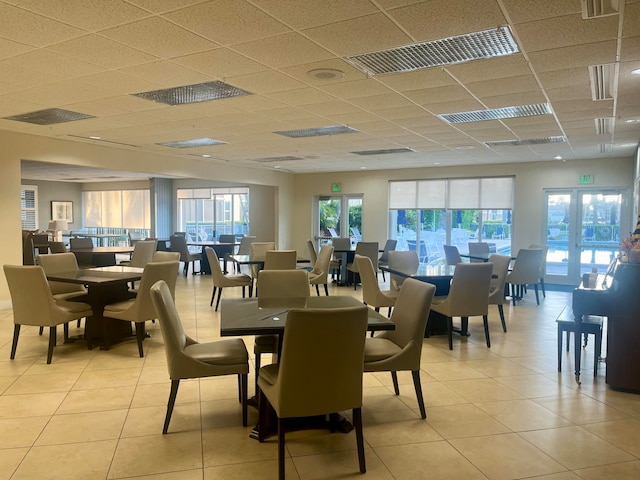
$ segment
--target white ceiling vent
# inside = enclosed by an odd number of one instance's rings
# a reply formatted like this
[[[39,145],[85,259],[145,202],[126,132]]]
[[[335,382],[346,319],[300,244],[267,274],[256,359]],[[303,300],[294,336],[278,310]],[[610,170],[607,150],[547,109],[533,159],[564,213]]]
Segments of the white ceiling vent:
[[[404,46],[355,56],[345,57],[345,60],[366,73],[372,75],[406,72],[430,67],[462,63],[469,61],[513,54],[519,52],[518,47],[507,26],[489,30],[461,35],[438,40]]]
[[[552,113],[550,104],[545,103],[543,104],[538,104],[518,106],[503,107],[501,108],[444,114],[437,115],[439,118],[448,123],[461,123],[482,121],[524,117],[548,114]]]
[[[604,64],[602,65],[593,65],[589,67],[589,71],[591,83],[592,99],[594,101],[607,100],[615,99],[617,93],[618,73],[619,69],[617,64]]]
[[[613,150],[613,145],[609,143],[607,144],[598,144],[599,152],[600,153],[602,154],[607,153],[611,153]]]
[[[313,128],[284,131],[278,131],[272,132],[277,134],[293,138],[297,138],[340,134],[353,133],[359,133],[356,129],[343,125],[332,126]]]
[[[303,160],[301,157],[291,156],[279,156],[274,157],[265,157],[254,159],[254,161],[262,163],[279,163],[288,161]]]
[[[563,136],[550,136],[552,137],[536,138],[532,139],[516,140],[507,140],[495,141],[483,142],[486,146],[491,148],[496,147],[526,146],[531,145],[536,145],[556,143],[561,143],[566,142],[566,138]]]
[[[403,153],[408,153],[415,152],[415,150],[405,147],[401,147],[403,148],[383,149],[372,150],[360,151],[353,151],[349,153],[360,155],[363,156],[383,155]]]
[[[5,117],[4,119],[40,125],[50,125],[91,118],[94,118],[94,116],[82,113],[67,110],[58,108],[53,108],[21,114]]]
[[[226,142],[221,141],[210,138],[199,138],[197,139],[193,139],[187,140],[158,143],[158,145],[174,148],[189,148],[206,146],[215,145],[226,144]]]
[[[608,135],[613,134],[614,126],[614,121],[615,121],[614,117],[606,117],[602,118],[594,118],[595,123],[596,135]]]
[[[138,93],[132,95],[159,103],[170,105],[181,105],[234,97],[239,96],[250,95],[252,93],[220,81],[215,81],[196,84]]]
[[[625,0],[581,0],[582,8],[582,15],[583,19],[589,19],[618,14],[620,9],[620,3]]]

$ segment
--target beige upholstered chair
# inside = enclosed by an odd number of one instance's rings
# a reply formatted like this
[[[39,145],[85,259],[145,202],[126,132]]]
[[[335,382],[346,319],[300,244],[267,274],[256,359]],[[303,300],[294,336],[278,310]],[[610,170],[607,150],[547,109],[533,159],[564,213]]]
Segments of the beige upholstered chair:
[[[297,252],[294,250],[266,250],[264,258],[264,263],[263,270],[279,270],[296,269],[297,263]]]
[[[511,259],[511,257],[494,254],[492,254],[489,258],[488,262],[493,264],[492,279],[491,278],[489,297],[489,305],[497,305],[504,333],[507,329],[504,315],[503,304],[508,302],[505,298],[505,283]]]
[[[12,302],[14,325],[14,331],[10,359],[14,359],[17,347],[21,324],[42,327],[49,327],[49,339],[47,357],[47,364],[51,364],[53,348],[56,344],[56,325],[65,325],[65,338],[67,334],[67,326],[68,322],[92,315],[91,306],[85,303],[54,299],[46,278],[43,268],[39,266],[18,266],[4,265],[4,271],[8,285]]]
[[[68,251],[64,242],[60,242],[52,241],[50,242],[49,243],[49,249],[52,254],[63,253],[67,253]]]
[[[517,254],[512,270],[507,275],[506,282],[511,285],[511,296],[514,307],[517,300],[522,298],[522,292],[527,285],[534,285],[536,302],[539,306],[539,295],[538,284],[540,276],[541,265],[544,259],[545,251],[541,249],[520,249]]]
[[[307,249],[309,256],[311,265],[315,265],[316,262],[318,257],[318,253],[317,252],[314,244],[312,240],[308,239],[307,242]]]
[[[378,312],[381,307],[388,307],[388,316],[391,316],[391,311],[396,302],[397,292],[389,290],[384,291],[380,289],[376,275],[373,269],[370,258],[356,254],[354,260],[357,266],[362,285],[362,293],[363,303],[372,307]]]
[[[71,250],[78,249],[88,249],[94,247],[92,239],[87,237],[74,237],[69,239],[70,248]],[[93,256],[91,253],[83,252],[75,253],[79,265],[84,267],[93,266]]]
[[[169,287],[172,296],[175,295],[176,278],[178,273],[179,266],[179,262],[151,262],[146,265],[141,279],[136,297],[131,299],[105,305],[103,313],[104,317],[134,322],[136,329],[136,335],[140,357],[144,357],[143,344],[145,333],[144,323],[148,320],[153,320],[157,318],[156,312],[152,302],[150,292],[151,286],[160,280],[164,280]]]
[[[184,272],[186,276],[188,274],[189,264],[192,263],[192,274],[196,274],[195,267],[195,262],[200,261],[202,257],[201,253],[192,253],[188,248],[185,237],[180,235],[174,235],[170,237],[171,251],[180,253],[180,262],[184,262]]]
[[[320,252],[314,264],[313,268],[309,273],[309,281],[311,285],[315,285],[316,292],[319,297],[320,294],[319,287],[320,283],[324,285],[325,295],[329,296],[328,287],[328,275],[329,267],[334,248],[330,245],[325,245],[321,247]]]
[[[374,337],[366,338],[364,372],[391,371],[395,394],[399,396],[399,389],[396,371],[411,371],[416,395],[422,418],[426,418],[426,414],[420,380],[420,364],[423,339],[432,301],[435,291],[435,285],[413,279],[407,279],[400,290],[391,319],[395,324],[395,331],[386,331]]]
[[[447,265],[451,265],[454,266],[462,262],[459,252],[457,247],[453,245],[443,245],[444,252]]]
[[[265,419],[267,401],[273,406],[278,418],[278,463],[279,479],[285,479],[284,451],[285,445],[285,431],[284,418],[314,416],[352,409],[356,435],[360,472],[366,472],[361,410],[362,397],[363,353],[368,316],[366,306],[337,309],[306,309],[289,311],[284,336],[280,363],[266,366],[260,369],[258,381],[260,392],[260,418]],[[263,440],[264,428],[260,428],[259,441]]]
[[[544,298],[546,298],[546,292],[545,287],[544,278],[546,274],[547,256],[549,248],[549,246],[545,244],[531,244],[528,248],[535,249],[542,249],[544,252],[542,261],[540,267],[539,277],[539,281],[542,292]]]
[[[388,266],[389,262],[389,254],[391,251],[395,251],[397,244],[397,240],[393,239],[388,239],[386,242],[382,253],[378,259],[378,267],[384,266]],[[386,280],[384,271],[382,271],[383,281]]]
[[[461,263],[456,266],[448,295],[436,297],[432,303],[431,309],[447,317],[449,349],[453,350],[452,335],[453,330],[452,317],[461,317],[463,335],[466,331],[469,316],[483,316],[486,344],[490,348],[490,341],[488,323],[488,309],[489,291],[493,268],[493,264],[486,262],[481,263]]]
[[[248,360],[248,354],[244,342],[239,338],[229,339],[206,343],[199,343],[185,334],[170,288],[164,281],[159,281],[151,287],[151,297],[163,335],[168,369],[171,380],[171,388],[163,430],[163,434],[167,433],[181,379],[186,379],[228,375],[238,375],[239,396],[242,407],[242,420],[243,426],[247,426],[247,397],[249,365]]]
[[[296,270],[263,270],[259,272],[257,284],[258,300],[259,307],[264,308],[272,307],[295,308],[305,307],[309,296],[309,286],[308,271],[294,269]],[[254,343],[254,347],[256,378],[256,393],[257,391],[257,377],[261,362],[261,354],[278,352],[278,335],[256,335]]]
[[[210,306],[213,305],[214,298],[216,295],[216,289],[218,292],[215,310],[217,312],[219,305],[223,288],[228,287],[242,287],[242,297],[245,298],[245,287],[251,287],[252,280],[250,276],[243,274],[224,274],[220,266],[219,259],[214,249],[210,247],[205,247],[205,251],[211,267],[211,272],[213,283],[213,289],[210,304]]]
[[[71,272],[79,269],[76,257],[73,253],[60,253],[56,254],[39,255],[36,262],[43,268],[45,275],[63,272]],[[87,290],[83,285],[64,282],[49,281],[49,285],[51,292],[56,300],[66,300],[87,294]]]
[[[332,276],[337,276],[337,281],[346,280],[339,278],[341,268],[342,254],[338,253],[335,253],[337,251],[343,251],[351,249],[351,242],[350,238],[346,237],[336,237],[331,239],[331,243],[334,249],[334,256],[330,263],[330,269],[333,273]]]
[[[377,276],[378,268],[378,242],[359,242],[356,246],[355,255],[359,255],[369,257],[371,261],[375,273]],[[354,280],[354,290],[357,286],[357,275],[354,275],[359,273],[357,265],[355,263],[347,264],[347,270],[353,274]]]
[[[241,255],[250,255],[251,249],[251,244],[256,240],[256,236],[244,236],[241,240],[237,250],[236,254]],[[238,273],[240,269],[233,261],[234,272]],[[225,261],[231,261],[228,255],[225,255]]]
[[[469,255],[472,255],[484,257],[484,259],[478,258],[470,258],[470,263],[477,263],[486,261],[490,254],[490,248],[488,242],[468,242],[468,247]]]
[[[268,250],[276,250],[275,242],[252,242],[250,245],[250,260],[255,261],[264,261]],[[263,265],[253,264],[250,267],[250,274],[253,280],[257,279],[258,273]],[[250,289],[250,296],[252,296],[253,286]]]
[[[161,251],[157,251],[153,253],[152,262],[180,261],[180,253],[178,252]]]
[[[153,261],[153,257],[157,247],[157,240],[140,240],[135,242],[131,259],[128,261],[123,261],[119,264],[133,267],[144,268],[147,263]]]
[[[413,274],[417,272],[419,265],[419,260],[418,253],[414,250],[410,251],[393,251],[389,252],[389,268],[399,271],[405,272],[409,274]],[[402,284],[406,278],[405,276],[390,274],[390,286],[391,290],[399,291]]]

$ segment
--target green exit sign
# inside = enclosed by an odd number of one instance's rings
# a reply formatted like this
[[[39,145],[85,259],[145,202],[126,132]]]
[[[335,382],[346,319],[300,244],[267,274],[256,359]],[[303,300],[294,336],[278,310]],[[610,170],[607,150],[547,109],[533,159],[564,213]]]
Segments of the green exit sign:
[[[341,184],[339,183],[333,183],[331,186],[331,191],[334,192],[340,192],[341,190]]]
[[[580,184],[593,184],[594,182],[594,178],[593,174],[581,174],[583,175],[579,175],[578,182]]]

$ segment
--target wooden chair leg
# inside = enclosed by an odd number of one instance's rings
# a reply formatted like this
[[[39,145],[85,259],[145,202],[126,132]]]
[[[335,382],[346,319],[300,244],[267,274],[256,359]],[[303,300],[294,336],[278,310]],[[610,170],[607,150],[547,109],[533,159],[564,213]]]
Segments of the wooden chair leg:
[[[218,311],[219,306],[222,292],[222,287],[219,287],[218,290],[218,292],[216,304],[215,311]]]
[[[394,388],[394,392],[396,396],[400,394],[399,390],[399,386],[397,376],[397,372],[393,371],[391,371],[392,380]]]
[[[44,329],[44,327],[40,326],[39,329],[39,335],[43,335]]]
[[[179,386],[180,379],[174,380],[172,378],[171,385],[170,395],[169,397],[163,430],[163,434],[167,433],[172,414]]]
[[[422,419],[426,419],[426,411],[424,403],[423,395],[421,387],[420,373],[419,370],[413,370],[412,374],[416,395]]]
[[[452,336],[453,330],[452,317],[447,317],[447,324],[448,336],[449,350],[453,350]]]
[[[242,411],[242,418],[243,426],[246,427],[248,423],[248,401],[247,403],[248,395],[248,374],[242,374],[239,376],[240,380],[240,391]]]
[[[499,304],[497,305],[501,321],[503,329],[503,330],[506,334],[507,330],[504,314],[503,307],[503,305],[502,304]]]
[[[536,300],[537,305],[539,305],[540,304],[539,299],[539,291],[538,286],[539,285],[535,284],[534,288]]]
[[[354,426],[356,431],[357,451],[358,452],[359,468],[361,473],[366,473],[366,466],[363,435],[362,420],[361,408],[354,408],[352,413]]]
[[[17,347],[20,330],[21,325],[15,323],[14,328],[14,332],[13,339],[10,356],[10,359],[14,359]]]
[[[485,334],[485,338],[488,349],[489,348],[491,347],[489,329],[488,321],[488,317],[487,315],[483,315],[483,322]]]
[[[217,287],[214,284],[213,289],[210,304],[210,306],[213,306],[214,298],[216,294]]]
[[[49,327],[49,340],[47,358],[47,364],[50,364],[52,360],[53,349],[56,344],[56,340],[57,330],[55,325]]]
[[[143,346],[143,342],[145,334],[145,326],[144,322],[135,322],[136,336],[137,343],[138,345],[139,355],[141,358],[144,357]]]
[[[259,353],[255,354],[255,387],[254,391],[257,393],[259,389],[258,384],[258,380],[259,372],[261,364],[261,355],[262,354]]]
[[[319,295],[320,297],[319,285],[320,284],[315,284],[315,289],[318,297]]]
[[[325,295],[328,296],[329,296],[328,285],[329,284],[325,283],[324,286]]]

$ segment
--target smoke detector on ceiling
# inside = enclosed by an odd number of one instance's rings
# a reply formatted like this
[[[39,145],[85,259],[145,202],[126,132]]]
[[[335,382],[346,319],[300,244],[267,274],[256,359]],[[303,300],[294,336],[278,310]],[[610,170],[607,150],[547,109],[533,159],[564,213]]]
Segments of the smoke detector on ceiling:
[[[332,69],[324,68],[326,69],[314,69],[307,72],[307,75],[312,78],[325,81],[330,80],[338,80],[344,78],[345,74],[342,70]]]

